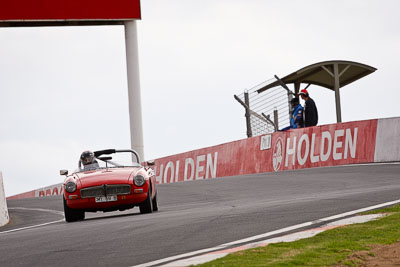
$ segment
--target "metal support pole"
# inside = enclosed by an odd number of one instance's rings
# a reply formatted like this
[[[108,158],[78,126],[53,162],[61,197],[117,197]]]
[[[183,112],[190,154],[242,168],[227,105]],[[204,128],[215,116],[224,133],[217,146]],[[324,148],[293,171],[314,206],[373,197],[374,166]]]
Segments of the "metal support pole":
[[[247,105],[245,116],[246,118],[247,134],[248,137],[252,137],[251,120],[250,115],[251,117],[250,108],[249,97],[248,92],[245,92],[244,95],[245,101],[246,107]]]
[[[300,85],[302,84],[298,83],[295,83],[294,85],[295,89],[295,93],[296,97],[298,96],[300,89]]]
[[[128,91],[129,107],[130,123],[131,145],[132,149],[138,152],[141,159],[144,160],[144,147],[143,136],[142,119],[141,98],[139,68],[138,48],[136,20],[124,21],[125,35],[126,57],[127,71]]]
[[[274,111],[274,123],[277,131],[279,128],[279,124],[278,115],[278,111],[276,108]]]
[[[289,123],[291,119],[291,114],[293,110],[291,103],[291,101],[293,98],[293,94],[292,94],[288,92],[288,102],[289,118]]]
[[[342,122],[341,112],[340,93],[340,88],[339,73],[338,64],[334,64],[334,85],[336,104],[336,109],[337,121],[338,123]]]

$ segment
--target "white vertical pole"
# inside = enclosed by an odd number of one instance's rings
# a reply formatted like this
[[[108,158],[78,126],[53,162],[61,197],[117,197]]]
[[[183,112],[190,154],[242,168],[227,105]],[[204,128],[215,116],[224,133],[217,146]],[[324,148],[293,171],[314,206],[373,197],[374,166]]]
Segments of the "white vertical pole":
[[[137,34],[136,20],[124,21],[125,31],[125,39],[126,53],[127,71],[128,87],[129,109],[130,121],[131,143],[131,147],[138,152],[139,156],[142,161],[144,160],[144,150],[143,135],[142,120],[141,97],[139,67],[138,47]]]

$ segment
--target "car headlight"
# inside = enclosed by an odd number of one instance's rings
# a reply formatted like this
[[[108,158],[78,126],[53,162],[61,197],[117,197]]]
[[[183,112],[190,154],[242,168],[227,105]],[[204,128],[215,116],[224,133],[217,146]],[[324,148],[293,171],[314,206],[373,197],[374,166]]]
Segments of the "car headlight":
[[[71,181],[70,181],[68,182],[67,182],[65,186],[65,190],[70,193],[74,193],[72,192],[76,191],[77,187],[76,183]]]
[[[142,175],[139,175],[135,176],[133,180],[134,180],[134,184],[137,186],[143,186],[145,183],[145,179]]]

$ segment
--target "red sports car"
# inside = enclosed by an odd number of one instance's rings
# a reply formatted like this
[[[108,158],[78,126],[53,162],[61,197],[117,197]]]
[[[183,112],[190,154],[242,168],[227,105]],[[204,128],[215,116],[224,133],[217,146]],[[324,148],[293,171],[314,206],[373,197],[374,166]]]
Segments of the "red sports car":
[[[152,162],[146,162],[146,166],[141,166],[139,155],[133,150],[128,149],[124,150],[109,149],[94,152],[86,151],[81,155],[79,162],[79,168],[70,175],[67,170],[61,170],[59,175],[66,175],[64,183],[64,196],[63,198],[65,219],[68,223],[85,219],[85,212],[109,211],[124,210],[139,206],[140,213],[150,213],[158,210],[156,179],[153,169],[150,166],[155,164]]]

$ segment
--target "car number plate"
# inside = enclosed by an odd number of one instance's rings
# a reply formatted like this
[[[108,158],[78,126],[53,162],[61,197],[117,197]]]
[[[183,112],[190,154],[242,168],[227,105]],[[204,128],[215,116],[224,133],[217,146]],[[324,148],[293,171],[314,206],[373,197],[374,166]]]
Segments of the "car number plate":
[[[108,196],[104,197],[95,197],[95,202],[97,203],[102,202],[106,202],[117,201],[117,196]]]

